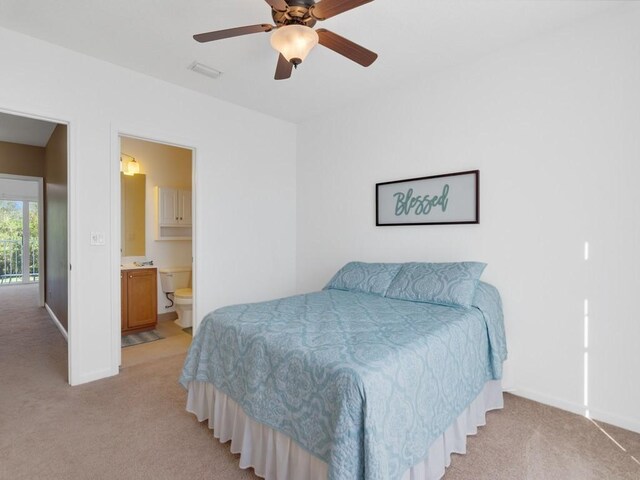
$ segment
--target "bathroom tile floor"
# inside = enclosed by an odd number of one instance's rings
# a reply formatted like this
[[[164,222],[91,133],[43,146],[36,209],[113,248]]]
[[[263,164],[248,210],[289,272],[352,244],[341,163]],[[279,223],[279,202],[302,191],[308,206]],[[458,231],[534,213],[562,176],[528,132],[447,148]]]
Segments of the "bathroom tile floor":
[[[191,335],[183,331],[181,327],[174,323],[173,319],[168,320],[163,320],[158,322],[156,329],[164,338],[156,341],[128,347],[122,349],[122,360],[121,369],[175,355],[181,353],[185,353],[188,349],[192,339]]]

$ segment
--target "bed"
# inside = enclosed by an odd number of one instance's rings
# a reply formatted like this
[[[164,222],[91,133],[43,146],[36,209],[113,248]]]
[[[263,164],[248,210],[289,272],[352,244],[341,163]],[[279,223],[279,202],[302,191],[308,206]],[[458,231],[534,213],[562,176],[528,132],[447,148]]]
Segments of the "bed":
[[[272,480],[302,479],[325,480],[440,479],[452,452],[464,453],[467,435],[484,423],[485,411],[502,407],[501,368],[507,354],[500,297],[494,286],[478,281],[485,265],[474,262],[447,264],[367,264],[352,262],[341,269],[323,291],[265,302],[224,307],[204,317],[189,351],[179,382],[188,390],[187,409],[201,421],[208,420],[215,436],[224,442],[231,440],[231,451],[241,453],[240,468],[253,467],[259,476]]]

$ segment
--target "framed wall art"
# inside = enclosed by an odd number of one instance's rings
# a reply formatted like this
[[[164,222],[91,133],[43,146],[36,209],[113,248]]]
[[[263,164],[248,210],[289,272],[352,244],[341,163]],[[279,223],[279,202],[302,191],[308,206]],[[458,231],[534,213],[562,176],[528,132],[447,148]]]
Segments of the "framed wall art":
[[[479,170],[468,171],[380,183],[376,183],[376,226],[414,225],[475,224],[479,224]]]

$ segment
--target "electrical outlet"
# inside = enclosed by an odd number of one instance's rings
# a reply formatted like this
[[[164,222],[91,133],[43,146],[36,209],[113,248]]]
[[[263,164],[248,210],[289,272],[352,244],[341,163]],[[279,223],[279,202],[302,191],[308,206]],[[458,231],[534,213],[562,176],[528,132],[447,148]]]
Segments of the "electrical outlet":
[[[103,232],[91,232],[90,239],[90,244],[93,246],[100,246],[105,245],[105,233]]]

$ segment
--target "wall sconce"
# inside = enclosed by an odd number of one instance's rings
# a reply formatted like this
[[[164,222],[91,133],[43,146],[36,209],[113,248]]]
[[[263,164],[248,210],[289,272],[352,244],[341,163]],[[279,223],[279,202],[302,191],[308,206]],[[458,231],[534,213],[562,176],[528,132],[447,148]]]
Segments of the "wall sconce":
[[[132,156],[122,152],[121,154],[120,161],[121,162],[120,171],[126,175],[132,176],[140,172],[140,166],[136,159]],[[124,169],[123,156],[131,159],[126,165]]]

